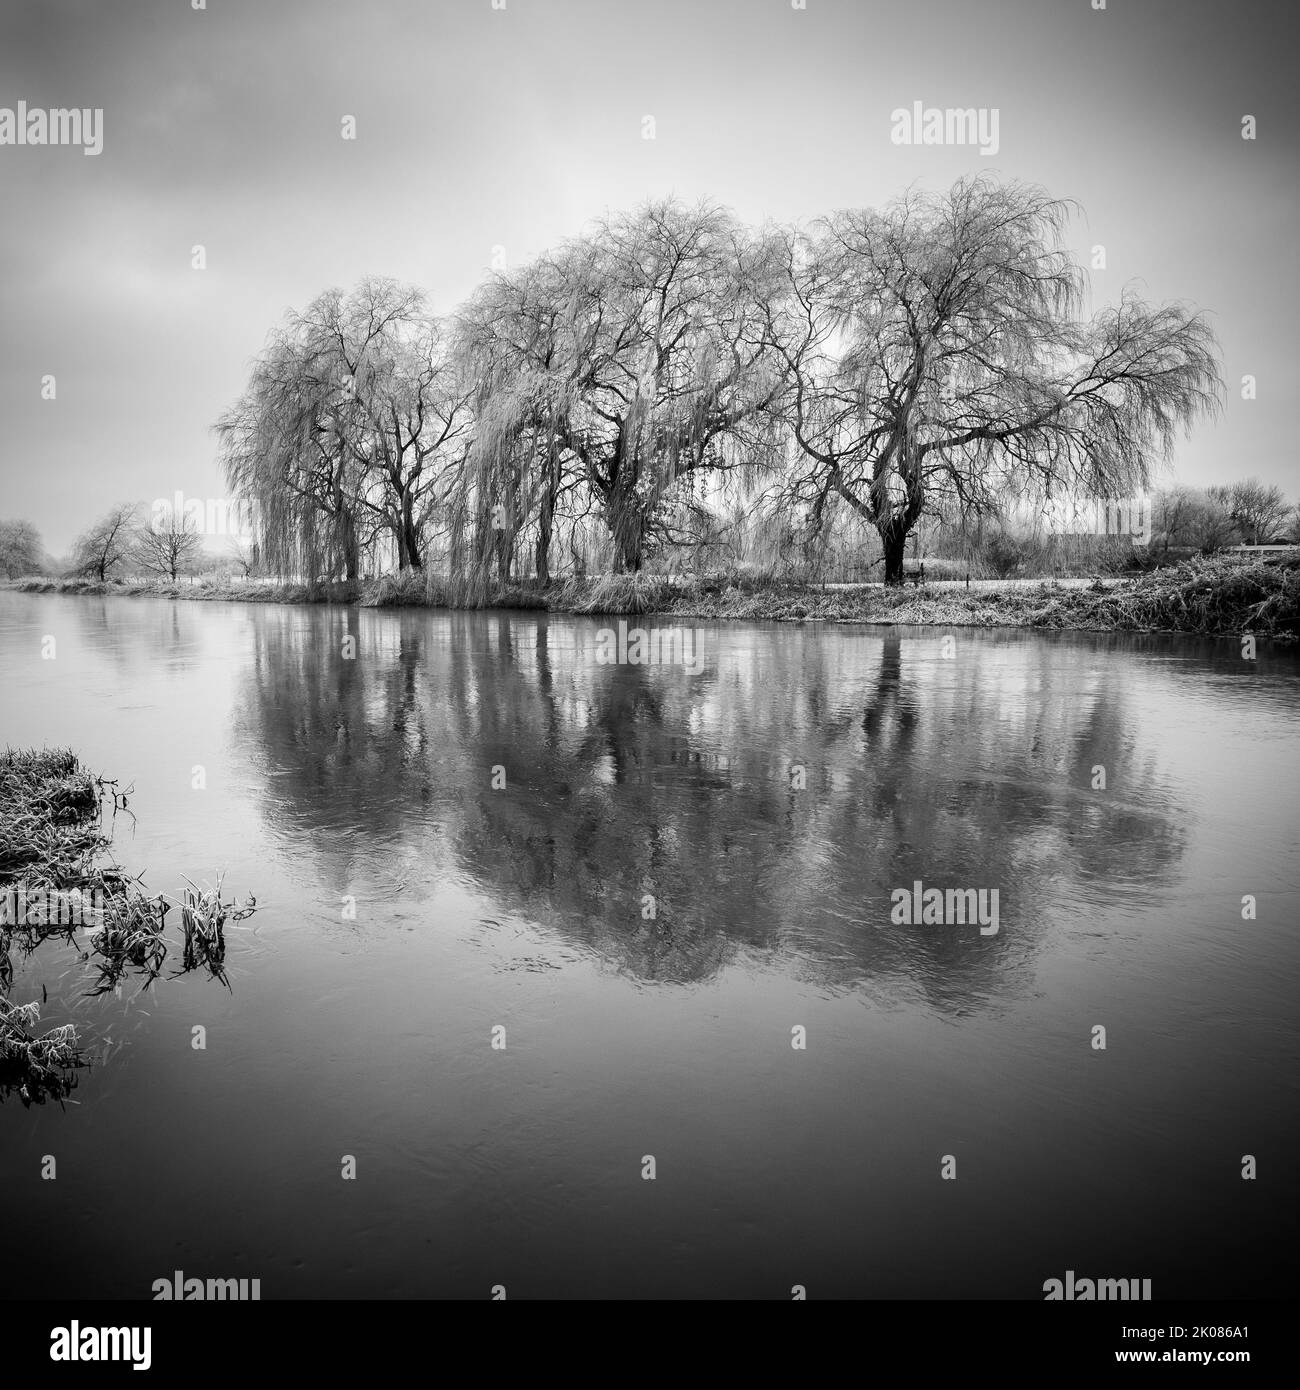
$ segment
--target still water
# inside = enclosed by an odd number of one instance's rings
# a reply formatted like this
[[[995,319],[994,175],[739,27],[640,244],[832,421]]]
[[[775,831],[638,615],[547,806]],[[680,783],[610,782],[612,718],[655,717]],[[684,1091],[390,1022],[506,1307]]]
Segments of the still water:
[[[0,1294],[148,1298],[155,1279],[259,1277],[263,1297],[555,1297],[850,1297],[1040,1297],[1050,1277],[1151,1278],[1155,1298],[1283,1295],[1298,1231],[1300,661],[1291,653],[1169,638],[958,631],[948,658],[938,629],[711,624],[695,629],[699,669],[598,663],[599,620],[528,614],[371,611],[0,594],[0,741],[74,746],[89,768],[135,787],[113,853],[156,893],[216,881],[260,908],[229,934],[229,989],[195,974],[92,999],[74,950],[51,942],[19,968],[14,1002],[49,993],[41,1025],[74,1021],[103,1054],[63,1108],[0,1106],[0,1180],[8,1199]],[[891,923],[892,893],[923,885],[999,890],[999,928]]]

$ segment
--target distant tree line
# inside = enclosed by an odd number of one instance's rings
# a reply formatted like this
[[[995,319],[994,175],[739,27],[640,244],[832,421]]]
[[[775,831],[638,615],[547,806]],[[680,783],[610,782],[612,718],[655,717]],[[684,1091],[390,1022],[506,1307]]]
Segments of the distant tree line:
[[[106,581],[127,571],[174,580],[192,570],[204,556],[202,531],[193,516],[160,512],[147,514],[141,503],[118,502],[76,539],[66,564],[48,558],[35,528],[27,521],[0,521],[0,564],[8,579],[54,572]]]
[[[928,555],[961,561],[957,567],[987,577],[1029,576],[1149,567],[1244,544],[1300,543],[1300,504],[1291,503],[1281,489],[1252,477],[1202,489],[1185,485],[1156,490],[1144,499],[1143,520],[1146,533],[1142,538],[1118,531],[1088,535],[1057,535],[1038,518],[1003,513],[981,517],[970,527],[939,518],[917,530]]]

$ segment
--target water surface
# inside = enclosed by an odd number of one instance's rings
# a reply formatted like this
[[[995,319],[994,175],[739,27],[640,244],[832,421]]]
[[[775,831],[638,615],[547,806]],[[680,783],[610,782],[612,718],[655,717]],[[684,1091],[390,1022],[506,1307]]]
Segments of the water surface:
[[[114,853],[158,892],[224,874],[228,894],[256,893],[260,910],[230,936],[230,990],[194,975],[89,1001],[76,952],[51,943],[19,969],[15,1002],[49,992],[43,1023],[73,1021],[108,1048],[66,1107],[0,1108],[0,1179],[9,1195],[4,1293],[145,1298],[164,1276],[260,1277],[263,1298],[464,1296],[765,1297],[972,1297],[1041,1298],[1043,1281],[1065,1274],[1152,1278],[1155,1297],[1275,1296],[1298,1237],[1296,1166],[1300,664],[1293,654],[1182,639],[957,630],[950,660],[937,629],[722,624],[696,628],[702,671],[597,663],[598,621],[531,614],[365,611],[0,594],[1,734],[9,744],[72,744],[91,768],[135,786]],[[891,924],[891,891],[915,883],[999,889],[999,928]],[[1259,1179],[1241,1181],[1242,1155],[1256,1155]]]

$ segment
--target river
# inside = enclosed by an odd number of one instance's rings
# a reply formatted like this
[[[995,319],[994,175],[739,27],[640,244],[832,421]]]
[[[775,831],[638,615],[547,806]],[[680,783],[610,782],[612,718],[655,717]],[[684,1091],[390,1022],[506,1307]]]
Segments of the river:
[[[215,881],[259,910],[229,931],[229,989],[196,973],[91,999],[76,950],[51,942],[18,966],[14,1002],[48,993],[42,1026],[72,1021],[101,1049],[65,1106],[0,1106],[0,1179],[9,1198],[2,1291],[10,1295],[149,1298],[156,1279],[258,1277],[262,1297],[695,1297],[1037,1297],[1054,1276],[1151,1278],[1156,1299],[1280,1296],[1296,1245],[1300,963],[1300,659],[1292,652],[1170,637],[772,624],[694,626],[694,667],[601,662],[601,620],[533,614],[265,606],[0,593],[3,741],[74,746],[88,767],[133,788],[112,852],[157,893]],[[916,886],[997,891],[997,921],[944,924],[896,920]]]

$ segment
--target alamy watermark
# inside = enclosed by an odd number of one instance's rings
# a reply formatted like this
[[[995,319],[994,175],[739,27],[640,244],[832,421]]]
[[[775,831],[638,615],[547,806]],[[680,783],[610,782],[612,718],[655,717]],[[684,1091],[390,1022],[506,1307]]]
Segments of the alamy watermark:
[[[161,534],[183,526],[205,535],[251,537],[258,534],[258,509],[255,501],[241,498],[186,498],[182,491],[177,490],[172,499],[156,498],[150,507],[150,526],[155,533]]]
[[[54,1327],[51,1331],[50,1359],[54,1361],[131,1361],[133,1370],[149,1370],[151,1365],[151,1328],[83,1326],[74,1319],[69,1325]]]
[[[36,146],[57,145],[82,146],[84,155],[95,156],[102,152],[103,144],[103,108],[28,108],[26,101],[19,101],[16,107],[0,107],[0,145],[20,145]]]
[[[1149,495],[1128,499],[1087,499],[1078,502],[1064,499],[1048,501],[1042,512],[1049,533],[1056,535],[1079,535],[1128,537],[1137,545],[1146,545],[1151,537],[1152,504]]]
[[[1076,1278],[1074,1271],[1067,1270],[1065,1279],[1050,1278],[1043,1284],[1044,1301],[1151,1301],[1151,1279]]]
[[[982,936],[996,935],[999,929],[999,889],[951,888],[945,890],[934,887],[925,888],[921,880],[916,880],[911,889],[897,888],[891,891],[890,922],[895,925],[956,925],[979,924]]]
[[[106,898],[103,891],[98,888],[83,892],[79,889],[65,890],[29,889],[24,886],[11,886],[0,893],[0,927],[22,927],[37,926],[72,927],[98,926],[102,924]]]
[[[224,1279],[191,1277],[187,1278],[181,1270],[176,1270],[171,1278],[160,1278],[152,1282],[153,1301],[260,1301],[260,1278],[228,1278]]]
[[[629,628],[626,620],[620,620],[617,630],[605,628],[598,631],[596,639],[596,660],[598,664],[661,665],[682,665],[692,676],[703,670],[703,663],[695,651],[695,629],[680,627]]]
[[[891,141],[896,145],[978,145],[982,156],[996,155],[999,149],[1000,108],[926,108],[921,101],[915,101],[911,109],[898,108],[891,112]]]

